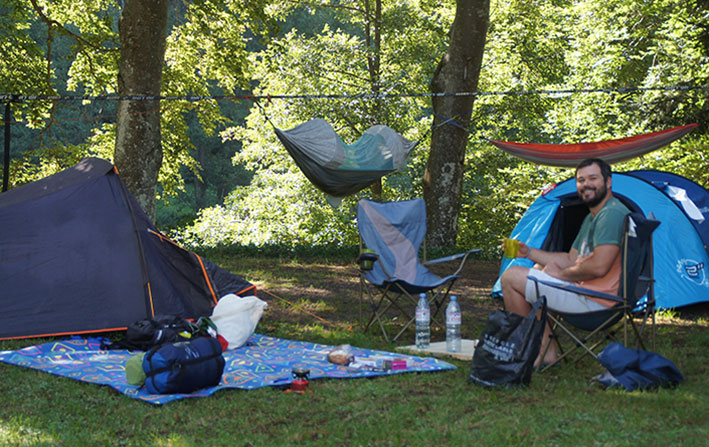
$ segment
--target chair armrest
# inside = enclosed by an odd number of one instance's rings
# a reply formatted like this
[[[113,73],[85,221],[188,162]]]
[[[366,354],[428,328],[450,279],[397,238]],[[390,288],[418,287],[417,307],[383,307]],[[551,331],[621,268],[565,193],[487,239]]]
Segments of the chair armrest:
[[[362,252],[364,253],[360,253],[359,257],[357,259],[357,263],[361,263],[363,261],[371,261],[373,262],[378,260],[380,256],[375,253],[371,252]]]
[[[436,259],[421,263],[424,265],[428,265],[441,263],[455,260],[462,259],[457,269],[452,275],[458,275],[462,269],[469,255],[477,253],[481,251],[481,249],[472,249],[465,252],[441,258]]]
[[[379,261],[380,256],[376,253],[372,251],[364,251],[366,252],[361,252],[357,259],[357,262],[360,267],[360,271],[371,271],[373,268],[374,262]],[[382,270],[389,280],[391,280],[392,276],[387,270],[383,263],[380,262],[380,266]]]
[[[553,288],[567,291],[578,294],[624,303],[625,299],[621,297],[604,293],[589,289],[577,286],[549,281],[539,279],[532,277],[528,277],[529,279]]]
[[[653,283],[655,282],[654,278],[644,275],[642,275],[638,277],[638,282],[643,283]]]
[[[481,251],[481,249],[472,249],[465,252],[460,253],[436,259],[423,262],[421,263],[424,265],[436,264],[441,263],[448,262],[462,258],[474,253],[477,253]]]
[[[379,255],[371,251],[364,251],[366,252],[361,252],[356,261],[358,264],[361,271],[370,271],[373,269],[374,263],[379,260]]]

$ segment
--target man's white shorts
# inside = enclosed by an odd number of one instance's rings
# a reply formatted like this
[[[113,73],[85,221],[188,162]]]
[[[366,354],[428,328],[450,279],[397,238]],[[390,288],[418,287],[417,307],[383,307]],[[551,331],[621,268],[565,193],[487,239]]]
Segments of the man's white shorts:
[[[539,294],[547,297],[547,306],[551,309],[559,312],[570,313],[583,313],[600,310],[608,309],[608,307],[589,299],[585,296],[564,290],[554,288],[538,282]],[[553,277],[537,269],[530,269],[528,276],[542,280],[564,284],[573,284]],[[537,301],[536,283],[531,279],[527,279],[525,291],[525,297],[526,301],[532,304]]]

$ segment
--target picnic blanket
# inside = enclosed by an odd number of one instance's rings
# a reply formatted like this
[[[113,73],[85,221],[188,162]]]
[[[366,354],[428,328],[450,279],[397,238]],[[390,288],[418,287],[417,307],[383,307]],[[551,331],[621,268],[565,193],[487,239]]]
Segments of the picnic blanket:
[[[293,380],[292,369],[297,368],[310,369],[309,380],[325,378],[338,379],[381,376],[413,372],[428,372],[455,369],[453,365],[432,357],[420,357],[352,347],[352,354],[358,358],[370,358],[378,356],[390,356],[407,361],[406,369],[390,370],[359,369],[333,364],[327,361],[327,354],[336,347],[322,344],[288,340],[254,333],[242,348],[224,351],[225,367],[221,382],[218,386],[202,389],[189,394],[156,395],[148,393],[142,388],[126,383],[125,370],[126,361],[137,353],[125,350],[101,350],[101,343],[108,340],[100,337],[76,337],[29,347],[14,351],[0,351],[0,362],[34,369],[84,382],[109,386],[127,396],[156,405],[161,405],[178,399],[210,396],[221,389],[240,389],[247,390],[271,386],[281,387],[288,386]]]

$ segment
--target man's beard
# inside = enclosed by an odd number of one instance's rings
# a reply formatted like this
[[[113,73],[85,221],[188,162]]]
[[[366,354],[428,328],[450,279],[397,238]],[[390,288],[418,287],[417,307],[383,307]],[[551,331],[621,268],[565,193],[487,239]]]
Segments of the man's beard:
[[[585,198],[584,191],[582,191],[581,196],[582,201],[590,208],[594,207],[601,203],[606,197],[608,193],[607,188],[604,183],[599,189],[592,189],[597,193],[588,199]]]

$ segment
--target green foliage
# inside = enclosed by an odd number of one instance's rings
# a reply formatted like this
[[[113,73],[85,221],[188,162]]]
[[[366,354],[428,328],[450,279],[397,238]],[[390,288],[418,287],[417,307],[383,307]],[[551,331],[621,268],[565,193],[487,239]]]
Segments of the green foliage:
[[[499,258],[500,239],[506,237],[531,203],[540,195],[544,186],[564,180],[573,174],[567,170],[551,168],[513,160],[508,155],[480,146],[470,157],[469,165],[476,167],[465,171],[463,197],[459,225],[458,245],[464,247],[483,247],[488,258]]]
[[[618,171],[646,168],[662,169],[686,176],[706,186],[709,156],[706,134],[708,122],[704,111],[707,90],[641,91],[625,94],[603,92],[549,95],[528,94],[483,96],[476,100],[467,159],[458,244],[465,246],[482,246],[496,251],[500,238],[509,233],[524,211],[548,183],[559,182],[574,175],[572,170],[543,167],[515,159],[484,142],[489,139],[543,143],[570,143],[626,137],[693,122],[701,124],[693,133],[668,147],[614,167]],[[534,2],[494,2],[480,86],[481,91],[585,90],[634,86],[647,88],[680,85],[707,86],[709,53],[700,43],[699,13],[684,2],[614,2],[580,1]]]
[[[429,98],[409,94],[426,92],[436,66],[447,47],[447,35],[456,8],[453,1],[383,0],[381,23],[372,17],[375,2],[244,2],[236,0],[207,0],[193,3],[173,2],[163,80],[164,95],[222,95],[246,90],[257,95],[302,95],[306,97],[259,102],[203,101],[162,101],[164,162],[160,175],[160,227],[186,226],[178,236],[195,244],[330,244],[345,246],[355,241],[354,208],[357,199],[373,195],[367,190],[346,200],[340,209],[330,209],[321,193],[307,182],[275,136],[271,125],[287,130],[315,116],[329,121],[346,143],[354,142],[372,124],[386,124],[419,144],[405,169],[382,179],[383,201],[421,196],[421,179],[424,173],[432,119]],[[483,92],[599,89],[637,87],[654,90],[544,94],[502,94],[477,96],[466,158],[458,246],[488,248],[488,256],[495,256],[499,238],[506,235],[546,184],[569,178],[571,170],[540,167],[514,158],[486,143],[487,139],[549,143],[569,143],[630,136],[692,122],[700,123],[695,131],[669,147],[613,167],[617,170],[644,168],[665,169],[709,185],[709,157],[706,106],[709,77],[709,35],[706,24],[706,0],[610,1],[591,0],[491,1],[491,19],[479,88]],[[0,92],[31,94],[107,94],[116,92],[119,1],[37,1],[46,19],[42,19],[28,0],[0,0]],[[23,123],[13,126],[13,141],[22,140],[22,148],[14,147],[10,182],[16,186],[69,166],[87,154],[113,159],[115,104],[97,101],[90,103],[26,101],[13,105],[13,118]],[[194,226],[187,225],[199,208],[214,206],[203,210]],[[380,24],[381,46],[376,47],[373,32]],[[701,89],[661,90],[666,86],[705,87]],[[307,95],[338,95],[334,98],[312,98]]]
[[[380,76],[373,83],[365,61],[373,55],[363,36],[368,17],[359,11],[337,10],[342,27],[328,21],[320,31],[292,29],[253,58],[259,93],[301,95],[317,94],[350,95],[354,97],[324,101],[316,99],[283,100],[254,107],[244,126],[227,129],[222,137],[243,141],[243,150],[233,159],[258,173],[258,180],[238,194],[241,204],[250,210],[236,215],[248,218],[241,236],[224,239],[252,243],[297,243],[303,231],[290,220],[310,221],[311,215],[322,216],[308,241],[335,244],[348,243],[339,232],[329,232],[327,218],[345,222],[352,218],[351,206],[336,213],[316,213],[323,204],[322,194],[309,185],[270,130],[270,124],[288,129],[312,117],[321,117],[332,123],[345,141],[354,141],[369,124],[385,123],[414,140],[422,139],[406,170],[383,179],[384,200],[418,197],[427,154],[425,136],[432,120],[426,101],[415,98],[357,98],[363,92],[395,93],[425,91],[438,59],[442,56],[453,10],[415,2],[384,3]],[[480,95],[475,102],[465,171],[458,240],[459,247],[484,247],[488,257],[496,256],[500,238],[509,233],[522,214],[546,185],[570,178],[572,170],[537,166],[514,158],[485,143],[488,138],[545,143],[569,143],[631,136],[693,121],[702,124],[693,134],[668,148],[614,168],[621,170],[644,168],[666,169],[705,183],[707,170],[706,119],[702,114],[706,90],[640,91],[624,94],[603,92],[549,95],[533,94]],[[480,89],[487,92],[611,88],[630,86],[653,88],[670,85],[701,85],[707,83],[707,50],[701,43],[701,26],[690,6],[676,1],[626,3],[618,1],[607,6],[595,0],[540,2],[523,1],[493,2]],[[228,221],[229,208],[204,212],[200,220],[210,220],[212,229],[220,218]],[[194,242],[201,223],[187,230]],[[367,190],[349,202],[370,194]]]
[[[18,1],[2,0],[0,4],[0,46],[3,56],[0,60],[0,87],[0,91],[17,93],[24,92],[29,85],[34,89],[27,93],[43,94],[48,92],[48,86],[46,82],[47,71],[42,58],[43,52],[40,46],[31,38],[30,31],[33,21],[30,11]],[[37,112],[33,116],[34,120],[38,118]]]
[[[338,211],[334,209],[322,200],[321,194],[308,185],[300,173],[289,172],[272,174],[268,169],[256,174],[248,187],[238,187],[221,205],[201,210],[199,218],[195,223],[176,237],[192,245],[201,245],[209,247],[234,244],[259,246],[271,244],[290,246],[306,245],[355,245],[358,237],[351,220],[354,203],[353,199],[348,199]]]
[[[119,51],[118,24],[122,3],[115,0],[36,1],[37,10],[29,0],[1,0],[0,41],[5,56],[0,62],[0,92],[28,95],[52,95],[70,93],[81,95],[116,94]],[[200,96],[249,88],[248,45],[256,37],[275,32],[274,23],[262,7],[267,1],[249,2],[218,0],[210,0],[187,4],[177,2],[173,4],[163,77],[162,95]],[[78,105],[67,101],[24,101],[13,105],[13,118],[24,125],[23,130],[13,130],[14,141],[21,140],[22,151],[14,150],[11,176],[12,184],[18,185],[67,167],[87,155],[99,155],[111,160],[115,136],[115,104],[97,102]],[[194,115],[199,116],[199,124],[207,135],[213,135],[230,121],[216,101],[163,101],[161,120],[164,156],[159,178],[161,190],[166,197],[173,197],[184,188],[184,175],[200,176],[200,165],[194,157],[194,149],[186,119]],[[111,120],[99,119],[97,115],[111,116]]]
[[[254,94],[323,95],[344,95],[342,99],[295,99],[256,104],[242,126],[229,128],[221,133],[225,141],[240,140],[243,149],[234,156],[234,164],[242,164],[256,173],[252,184],[235,192],[224,205],[203,211],[195,224],[183,232],[185,240],[212,246],[220,241],[214,236],[221,231],[221,243],[268,244],[324,244],[347,245],[357,240],[353,221],[356,199],[370,195],[369,190],[347,199],[342,207],[333,210],[325,201],[324,195],[309,184],[275,136],[272,126],[288,129],[317,116],[331,123],[346,144],[353,142],[370,126],[384,123],[414,141],[423,140],[413,154],[409,168],[383,179],[383,197],[389,201],[420,195],[420,181],[426,157],[426,135],[432,118],[425,112],[427,100],[405,94],[427,84],[444,47],[440,35],[444,23],[452,19],[450,9],[412,2],[383,2],[381,47],[378,53],[367,43],[365,28],[372,19],[359,11],[336,11],[343,24],[335,28],[325,23],[319,33],[291,29],[262,51],[253,55],[254,79],[259,82]],[[380,70],[374,73],[369,70],[368,59],[378,57]],[[357,95],[379,93],[387,96],[365,98]]]
[[[242,148],[238,141],[222,142],[220,137],[214,133],[214,125],[207,129],[199,125],[200,116],[195,112],[190,112],[186,117],[188,128],[188,139],[193,145],[192,157],[199,163],[199,170],[194,172],[186,167],[180,168],[180,174],[184,181],[184,188],[169,194],[163,191],[158,195],[156,223],[160,229],[171,229],[187,225],[193,221],[200,209],[222,203],[226,196],[238,185],[249,185],[252,174],[240,166],[232,166],[231,157]],[[245,107],[241,104],[224,101],[219,105],[224,114],[237,121],[245,115]]]

